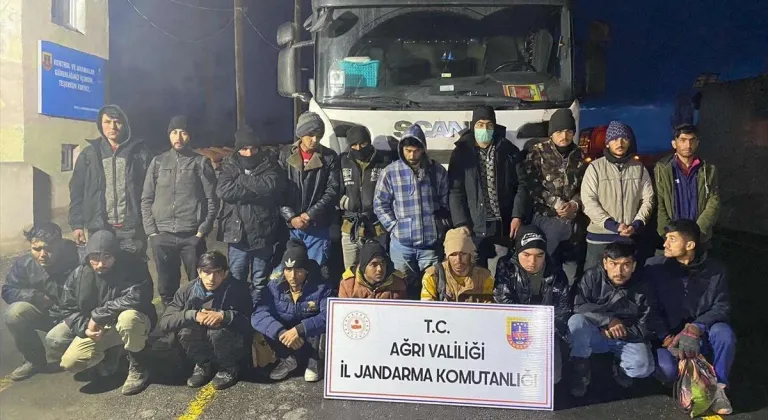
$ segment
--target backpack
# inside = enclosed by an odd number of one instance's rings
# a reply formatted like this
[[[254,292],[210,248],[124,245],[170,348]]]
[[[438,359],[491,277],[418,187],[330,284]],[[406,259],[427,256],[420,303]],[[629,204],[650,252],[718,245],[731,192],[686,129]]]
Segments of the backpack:
[[[445,301],[446,279],[446,274],[442,263],[439,262],[434,265],[436,272],[438,276],[437,283],[437,289],[438,301]]]
[[[441,250],[447,231],[453,228],[452,220],[451,218],[449,209],[443,208],[439,200],[437,185],[436,165],[440,165],[434,160],[430,160],[430,164],[427,170],[430,180],[433,196],[433,205],[435,209],[434,214],[438,239],[436,247]]]

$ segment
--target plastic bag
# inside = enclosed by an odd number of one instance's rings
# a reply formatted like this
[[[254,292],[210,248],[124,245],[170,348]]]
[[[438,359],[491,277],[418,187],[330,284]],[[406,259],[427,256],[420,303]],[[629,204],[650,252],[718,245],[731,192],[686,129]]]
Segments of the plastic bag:
[[[680,360],[678,367],[678,378],[674,386],[674,397],[681,409],[692,417],[697,417],[703,415],[710,407],[714,399],[717,388],[717,379],[714,369],[701,354],[697,358]]]

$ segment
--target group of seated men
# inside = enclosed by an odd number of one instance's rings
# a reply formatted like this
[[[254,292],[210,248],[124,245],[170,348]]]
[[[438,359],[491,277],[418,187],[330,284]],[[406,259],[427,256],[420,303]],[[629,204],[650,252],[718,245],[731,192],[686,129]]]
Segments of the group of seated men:
[[[2,298],[10,305],[5,319],[26,362],[11,375],[19,381],[44,370],[50,361],[71,372],[91,371],[93,376],[109,376],[116,372],[121,354],[127,353],[130,363],[123,394],[137,394],[149,384],[147,339],[154,327],[162,333],[175,333],[188,358],[196,364],[186,384],[196,388],[211,382],[216,389],[224,389],[237,383],[244,360],[249,357],[254,330],[264,336],[280,361],[269,373],[272,380],[283,380],[302,363],[306,363],[305,380],[311,382],[321,379],[327,298],[335,295],[301,241],[290,240],[281,261],[283,271],[253,300],[247,283],[232,278],[225,255],[207,250],[197,261],[197,278],[180,288],[159,319],[152,304],[153,288],[149,272],[133,254],[121,250],[113,232],[99,231],[88,240],[85,262],[79,263],[74,243],[61,237],[61,228],[51,223],[37,226],[26,232],[33,252],[17,259],[2,288]],[[713,410],[728,415],[731,406],[724,392],[735,351],[735,336],[728,322],[729,302],[724,267],[700,249],[700,231],[695,222],[683,219],[669,223],[662,256],[652,258],[643,269],[637,267],[634,245],[616,242],[605,247],[600,265],[588,269],[571,290],[564,271],[546,255],[547,239],[540,229],[531,225],[521,227],[512,252],[498,261],[495,276],[475,263],[476,249],[471,237],[462,227],[448,231],[444,243],[445,259],[425,271],[422,281],[421,301],[453,301],[554,306],[555,310],[555,382],[560,381],[563,363],[560,347],[570,346],[571,394],[584,396],[591,379],[589,357],[594,353],[614,354],[613,376],[621,387],[630,387],[633,379],[654,375],[667,384],[677,379],[677,360],[707,355],[714,365],[719,383]],[[336,293],[341,298],[372,299],[407,299],[405,275],[397,270],[382,243],[370,240],[361,247],[360,262],[346,271]],[[46,331],[47,355],[36,331]]]
[[[453,150],[447,170],[427,155],[427,136],[418,124],[406,128],[392,153],[375,148],[367,128],[353,125],[344,136],[349,149],[341,155],[320,143],[329,122],[311,111],[298,117],[294,142],[276,154],[250,127],[242,127],[235,135],[235,151],[216,169],[190,147],[193,129],[185,117],[174,117],[167,128],[171,149],[153,158],[144,143],[133,135],[120,107],[108,105],[99,112],[97,124],[101,137],[90,142],[79,156],[71,179],[69,223],[88,257],[79,265],[74,245],[62,239],[58,225],[40,225],[27,232],[33,252],[16,263],[3,287],[3,298],[11,305],[6,318],[26,361],[11,377],[22,380],[44,369],[49,358],[69,370],[111,375],[125,348],[131,364],[123,393],[138,393],[148,385],[146,341],[150,331],[173,332],[196,366],[188,384],[199,387],[210,379],[218,389],[235,384],[252,332],[260,333],[280,360],[269,376],[282,380],[306,358],[306,380],[320,380],[326,298],[337,290],[341,297],[536,304],[555,305],[559,349],[570,346],[571,393],[583,396],[590,381],[589,355],[609,351],[618,357],[613,374],[622,386],[653,373],[667,383],[676,377],[676,360],[711,353],[720,385],[716,407],[722,414],[731,410],[724,392],[736,342],[728,323],[728,296],[723,267],[706,256],[720,204],[715,167],[696,155],[699,139],[694,126],[677,127],[672,143],[675,153],[655,165],[655,183],[633,152],[637,145],[631,128],[615,120],[607,127],[605,156],[590,162],[574,141],[576,125],[572,111],[560,108],[548,120],[549,140],[532,145],[526,156],[509,141],[491,106],[478,107]],[[344,271],[340,285],[329,273],[332,230],[339,229]],[[654,210],[666,254],[644,263]],[[159,322],[152,304],[152,280],[144,262],[148,244],[154,256],[162,311]],[[217,239],[227,244],[227,256],[207,251],[205,240],[218,220]],[[35,332],[47,330],[48,358]],[[181,288],[179,267],[183,261],[190,283]],[[279,262],[275,257],[284,244],[286,253]],[[556,357],[558,377],[565,359]],[[104,168],[126,167],[124,172]]]

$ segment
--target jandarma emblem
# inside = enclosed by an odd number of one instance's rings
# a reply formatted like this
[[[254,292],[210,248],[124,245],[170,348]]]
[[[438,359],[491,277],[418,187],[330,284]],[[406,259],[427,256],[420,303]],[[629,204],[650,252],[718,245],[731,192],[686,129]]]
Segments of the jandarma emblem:
[[[518,318],[508,317],[507,320],[506,333],[508,342],[513,348],[521,350],[528,348],[530,344],[529,327],[529,323],[527,319],[523,318]]]

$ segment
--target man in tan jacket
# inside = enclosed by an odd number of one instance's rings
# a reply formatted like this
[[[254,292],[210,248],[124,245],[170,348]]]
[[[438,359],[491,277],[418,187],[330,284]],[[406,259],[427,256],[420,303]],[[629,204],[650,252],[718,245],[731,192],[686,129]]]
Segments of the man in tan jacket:
[[[630,127],[618,121],[612,121],[607,128],[605,156],[592,162],[585,173],[581,188],[581,197],[584,207],[584,213],[591,219],[587,231],[587,254],[585,264],[585,269],[598,265],[605,247],[610,243],[619,242],[633,243],[638,233],[648,221],[652,213],[654,195],[652,182],[647,170],[631,151],[635,139]]]

